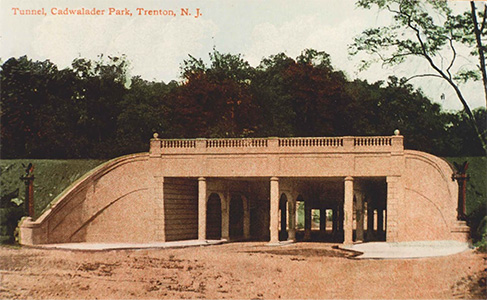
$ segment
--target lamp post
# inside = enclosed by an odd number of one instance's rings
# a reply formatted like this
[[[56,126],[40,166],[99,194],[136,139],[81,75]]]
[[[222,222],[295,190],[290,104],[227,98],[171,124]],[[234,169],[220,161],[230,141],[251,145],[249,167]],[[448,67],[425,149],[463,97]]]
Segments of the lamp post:
[[[457,218],[459,220],[466,221],[466,183],[469,179],[469,177],[466,173],[468,166],[468,162],[465,161],[462,166],[454,163],[457,170],[452,176],[452,180],[457,180],[459,187],[458,197]]]
[[[20,179],[24,181],[25,185],[25,199],[29,217],[34,218],[35,211],[34,210],[34,193],[33,182],[35,178],[33,174],[34,168],[34,166],[30,162],[28,166],[27,166],[25,175],[20,177]]]

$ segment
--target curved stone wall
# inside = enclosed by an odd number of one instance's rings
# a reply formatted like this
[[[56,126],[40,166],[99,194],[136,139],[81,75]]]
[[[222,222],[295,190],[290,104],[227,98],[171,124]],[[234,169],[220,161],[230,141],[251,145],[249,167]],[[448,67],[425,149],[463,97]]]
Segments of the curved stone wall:
[[[153,186],[153,177],[150,171],[149,158],[147,153],[125,156],[109,161],[96,168],[74,183],[53,201],[51,208],[46,211],[34,222],[28,219],[24,220],[21,225],[21,244],[34,244],[80,242],[149,242],[158,240],[158,220],[162,213],[157,201],[150,190]]]
[[[458,184],[452,180],[452,175],[454,171],[448,163],[442,159],[432,155],[419,151],[405,150],[405,169],[403,177],[405,191],[404,200],[399,204],[398,227],[398,240],[403,241],[434,240],[465,240],[467,236],[454,233],[457,223],[457,214]]]

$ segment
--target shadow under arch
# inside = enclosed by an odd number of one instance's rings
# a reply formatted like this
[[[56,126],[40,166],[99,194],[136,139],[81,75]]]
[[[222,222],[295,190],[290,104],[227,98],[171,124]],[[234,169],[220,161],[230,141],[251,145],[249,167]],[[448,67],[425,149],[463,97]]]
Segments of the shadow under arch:
[[[222,201],[220,195],[217,193],[211,193],[209,197],[207,202],[206,223],[207,224],[206,229],[206,239],[213,239],[218,240],[222,238]]]
[[[238,240],[244,238],[244,200],[243,196],[239,193],[234,193],[236,194],[231,194],[229,202],[229,238],[232,240]]]
[[[287,193],[281,193],[280,199],[279,202],[280,222],[279,231],[279,239],[280,241],[284,241],[288,239],[289,234],[288,233],[288,198],[286,194]]]

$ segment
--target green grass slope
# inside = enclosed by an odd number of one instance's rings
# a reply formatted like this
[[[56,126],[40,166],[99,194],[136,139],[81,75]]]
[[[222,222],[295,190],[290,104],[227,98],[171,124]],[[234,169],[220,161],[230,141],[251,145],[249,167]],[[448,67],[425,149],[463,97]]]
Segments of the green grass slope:
[[[13,242],[13,231],[17,225],[18,220],[24,215],[26,215],[24,206],[25,190],[25,184],[18,178],[25,174],[25,165],[34,164],[34,189],[35,217],[38,218],[54,199],[58,195],[72,183],[89,171],[104,162],[103,160],[51,160],[29,159],[19,159],[17,160],[0,160],[0,195],[1,199],[0,208],[0,242]]]

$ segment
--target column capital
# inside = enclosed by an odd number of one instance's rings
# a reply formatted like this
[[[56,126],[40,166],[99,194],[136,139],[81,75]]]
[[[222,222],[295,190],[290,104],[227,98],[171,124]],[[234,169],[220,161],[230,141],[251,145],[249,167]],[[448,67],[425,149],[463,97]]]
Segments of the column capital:
[[[199,176],[198,181],[206,181],[206,178],[204,177],[200,177]]]
[[[354,178],[350,176],[348,176],[344,178],[344,181],[354,181]]]
[[[277,177],[272,177],[271,176],[270,181],[279,181],[279,178]]]

